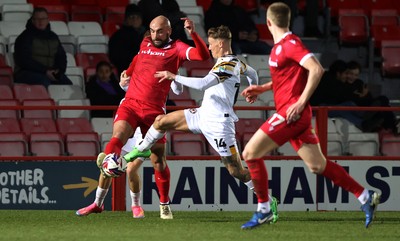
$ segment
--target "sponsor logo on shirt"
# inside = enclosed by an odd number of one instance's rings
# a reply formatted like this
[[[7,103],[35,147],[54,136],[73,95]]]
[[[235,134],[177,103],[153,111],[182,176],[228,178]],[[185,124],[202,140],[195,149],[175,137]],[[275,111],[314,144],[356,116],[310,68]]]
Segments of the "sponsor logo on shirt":
[[[146,50],[142,50],[141,53],[144,54],[156,56],[165,56],[165,51],[161,52],[157,51],[153,51],[150,49]]]

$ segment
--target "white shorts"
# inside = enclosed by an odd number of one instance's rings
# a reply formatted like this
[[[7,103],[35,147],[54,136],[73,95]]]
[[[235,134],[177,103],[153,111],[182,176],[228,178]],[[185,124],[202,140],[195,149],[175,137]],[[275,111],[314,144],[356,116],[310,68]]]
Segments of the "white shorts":
[[[221,122],[209,121],[202,119],[199,109],[195,108],[196,109],[185,109],[184,112],[187,124],[190,131],[194,133],[199,133],[203,134],[209,143],[220,156],[230,156],[238,154],[238,148],[236,140],[235,131],[235,125],[233,121],[227,122]]]
[[[135,148],[136,143],[139,143],[142,139],[142,134],[140,128],[138,127],[135,132],[133,136],[134,137],[129,138],[126,144],[122,147],[121,156],[126,155],[124,154],[128,153],[133,150],[134,146]]]

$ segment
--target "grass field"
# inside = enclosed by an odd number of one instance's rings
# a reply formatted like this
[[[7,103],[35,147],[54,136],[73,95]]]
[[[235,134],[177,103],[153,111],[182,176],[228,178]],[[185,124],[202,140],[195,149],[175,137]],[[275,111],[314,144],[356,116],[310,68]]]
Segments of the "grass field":
[[[15,240],[42,241],[49,240],[53,241],[70,240],[80,241],[91,240],[99,241],[104,240],[112,241],[117,240],[162,241],[195,241],[199,240],[212,241],[255,241],[259,240],[268,241],[275,241],[279,240],[292,241],[306,240],[311,241],[352,240],[373,241],[400,240],[400,212],[378,212],[376,220],[369,229],[364,229],[364,216],[362,212],[280,212],[280,220],[275,224],[264,225],[252,230],[241,230],[240,226],[250,218],[252,213],[244,212],[174,212],[174,220],[160,220],[158,212],[146,212],[146,218],[139,220],[132,218],[130,212],[105,212],[84,217],[76,217],[73,211],[46,211],[24,210],[0,210],[0,240],[11,241]]]

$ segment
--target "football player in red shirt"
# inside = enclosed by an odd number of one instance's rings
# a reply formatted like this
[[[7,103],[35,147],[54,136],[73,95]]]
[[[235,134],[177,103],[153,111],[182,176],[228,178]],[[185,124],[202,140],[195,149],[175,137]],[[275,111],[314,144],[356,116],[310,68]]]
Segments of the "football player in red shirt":
[[[125,97],[121,102],[115,116],[112,136],[103,153],[99,154],[97,164],[100,165],[107,154],[115,153],[117,157],[121,155],[121,148],[134,133],[137,127],[140,127],[142,134],[146,133],[158,115],[165,114],[165,105],[170,88],[175,83],[170,80],[159,83],[159,79],[153,76],[158,71],[166,70],[175,73],[185,60],[206,60],[210,58],[209,51],[205,43],[195,31],[193,22],[187,18],[183,18],[185,28],[191,36],[195,44],[194,48],[178,40],[170,40],[172,30],[169,20],[163,16],[157,16],[150,24],[150,36],[145,37],[140,45],[140,49],[127,70],[121,74],[122,87],[127,90]],[[169,204],[170,172],[165,159],[165,149],[166,137],[159,140],[152,148],[151,160],[155,170],[155,180],[160,196],[160,217],[164,219],[173,219]],[[77,211],[77,216],[84,216],[94,213],[101,213],[104,209],[103,202],[113,179],[101,174],[99,178],[99,185],[96,192],[96,198],[94,203]],[[132,192],[140,195],[140,180],[136,171],[142,161],[136,161],[128,164],[127,171],[130,188]],[[142,207],[131,207],[135,217],[140,219],[143,215],[135,216],[135,210]]]
[[[309,99],[316,88],[324,71],[320,63],[306,48],[298,37],[289,31],[290,15],[290,8],[281,1],[270,5],[267,11],[266,19],[268,28],[272,35],[275,43],[270,55],[269,63],[272,81],[261,86],[253,85],[248,87],[241,94],[247,98],[254,99],[258,95],[268,90],[273,90],[276,109],[276,113],[267,120],[253,136],[245,147],[242,154],[248,166],[258,199],[258,208],[251,219],[246,223],[242,225],[242,229],[254,228],[264,223],[269,223],[272,219],[268,197],[268,174],[262,156],[289,141],[311,172],[322,175],[347,191],[353,193],[359,200],[366,215],[366,228],[370,224],[381,196],[376,192],[367,190],[358,183],[339,165],[327,159],[321,151],[318,138],[311,124],[312,113]]]

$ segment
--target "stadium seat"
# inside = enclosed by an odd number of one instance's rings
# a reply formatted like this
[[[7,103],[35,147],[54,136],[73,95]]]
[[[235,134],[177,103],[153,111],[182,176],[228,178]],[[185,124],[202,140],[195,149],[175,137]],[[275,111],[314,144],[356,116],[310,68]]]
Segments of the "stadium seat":
[[[256,11],[259,6],[257,5],[259,5],[257,0],[236,0],[234,4],[244,9],[245,11],[250,12]]]
[[[77,66],[76,63],[74,55],[71,53],[67,52],[66,54],[67,60],[67,67],[75,67]]]
[[[400,137],[392,134],[386,134],[382,136],[381,145],[381,151],[382,155],[387,156],[400,156],[400,147],[399,149],[400,143]]]
[[[255,69],[257,71],[262,70],[260,69],[269,70],[269,55],[257,55],[249,54],[247,55],[247,59],[248,65],[249,65]]]
[[[77,41],[75,36],[71,35],[60,35],[58,36],[63,47],[65,51],[65,52],[70,53],[74,55],[77,53]]]
[[[212,2],[212,0],[196,0],[197,5],[202,7],[204,12],[206,12],[210,6]]]
[[[25,100],[30,99],[50,99],[50,96],[46,89],[43,85],[38,85],[18,84],[14,84],[13,89],[14,94],[15,98],[22,102]]]
[[[25,30],[26,21],[0,21],[0,34],[6,38],[8,38],[11,36],[17,36]]]
[[[70,133],[66,135],[66,149],[68,154],[72,156],[97,156],[100,151],[100,145],[99,138],[98,134],[94,132],[89,132],[91,133]]]
[[[280,154],[278,155],[291,156],[297,156],[297,153],[293,148],[289,142],[287,142],[281,146],[277,149],[277,152]]]
[[[122,24],[121,23],[105,20],[102,24],[102,30],[104,34],[110,38],[116,31],[120,29]]]
[[[0,11],[2,18],[3,21],[27,21],[32,15],[33,9],[33,5],[28,3],[24,3],[26,4],[4,4],[0,6]]]
[[[30,136],[29,141],[30,151],[32,155],[39,156],[58,156],[63,155],[65,154],[64,149],[64,142],[62,137],[60,133],[32,133]]]
[[[72,35],[76,37],[81,36],[91,36],[96,35],[98,36],[103,35],[103,34],[100,23],[96,22],[92,22],[74,21],[69,21],[67,25],[71,34]]]
[[[58,113],[58,117],[61,118],[85,118],[90,119],[90,114],[89,110],[78,110],[74,109],[76,110],[59,110]],[[60,106],[90,106],[90,100],[88,99],[73,99],[71,100],[65,99],[61,100],[60,100],[56,103]]]
[[[393,0],[364,0],[360,2],[365,11],[371,13],[371,11],[375,10],[388,9],[393,9],[393,5],[392,4]]]
[[[81,66],[85,72],[86,69],[90,67],[95,68],[98,62],[103,61],[105,61],[110,62],[110,61],[107,54],[103,53],[77,53],[75,56],[75,58],[77,66]]]
[[[381,25],[385,26],[392,25],[396,26],[399,25],[400,21],[400,19],[396,10],[394,9],[372,9],[371,12],[371,25]]]
[[[382,41],[387,40],[399,40],[400,38],[400,26],[392,25],[383,25],[385,26],[377,25],[373,25],[375,26],[371,26],[371,36],[373,39],[375,49],[376,49],[380,50]]]
[[[207,59],[209,60],[201,61],[186,61],[184,62],[182,67],[186,69],[187,73],[188,76],[192,76],[192,72],[191,74],[192,69],[209,69],[209,70],[213,67],[215,63],[213,59],[211,58]]]
[[[339,15],[338,19],[339,23],[339,36],[340,44],[351,44],[349,45],[358,44],[366,44],[368,40],[369,36],[369,21],[367,16],[363,9],[339,9]]]
[[[235,124],[235,128],[237,135],[238,133],[239,138],[242,138],[242,135],[245,133],[250,133],[254,134],[265,121],[265,119],[255,118],[239,118],[239,119]]]
[[[340,9],[359,9],[363,6],[360,0],[327,0],[327,5],[330,7],[331,13],[330,15],[335,18],[338,16],[338,13]]]
[[[57,132],[56,124],[54,120],[51,118],[21,118],[20,121],[23,133],[24,132],[29,137],[31,133],[44,132]]]
[[[102,23],[106,22],[113,23],[121,25],[124,21],[125,15],[125,7],[121,6],[107,6],[105,10],[105,21]]]
[[[12,87],[14,83],[13,76],[13,72],[12,67],[8,66],[0,66],[0,85],[6,85]]]
[[[383,60],[382,61],[382,75],[385,77],[396,77],[400,76],[400,40],[386,41],[386,40],[381,42],[381,55]]]
[[[107,54],[108,52],[108,41],[109,39],[107,35],[99,35],[97,36],[78,36],[77,39],[77,51],[81,53],[103,53]]]
[[[379,140],[378,133],[349,133],[348,139],[349,151],[352,155],[359,156],[374,156],[379,154]]]
[[[54,3],[54,2],[50,0],[49,3],[43,4],[34,4],[36,5],[40,5],[40,7],[42,7],[46,8],[48,12],[48,16],[50,21],[62,21],[66,23],[70,20],[69,15],[70,10],[68,5],[66,4],[61,4],[61,0],[60,3]]]
[[[189,7],[196,6],[198,5],[196,1],[197,0],[178,0],[176,1],[180,7]]]
[[[205,146],[206,141],[203,135],[199,134],[188,133],[178,132],[172,132],[170,133],[171,141],[171,150],[175,155],[190,156],[195,156],[208,155],[207,151],[206,150],[206,144]]]
[[[0,133],[9,132],[20,132],[21,130],[20,123],[14,118],[5,118],[1,117],[0,120]]]
[[[67,24],[63,21],[50,21],[50,26],[52,31],[56,33],[58,35],[70,35],[70,33]]]
[[[20,118],[20,114],[19,110],[14,110],[10,109],[12,110],[1,110],[0,113],[0,118],[13,118],[15,119]],[[20,104],[18,100],[12,99],[4,99],[6,100],[0,99],[0,106],[19,106]],[[1,89],[1,85],[0,87]]]
[[[195,107],[197,105],[195,100],[193,99],[176,99],[174,100],[173,100],[177,107],[178,106],[190,106]]]
[[[44,109],[42,110],[23,110],[23,118],[50,118],[54,119],[55,117],[55,111],[53,110],[48,109]],[[22,103],[23,106],[55,106],[55,104],[54,100],[50,99],[46,99],[42,100],[24,100]]]
[[[270,45],[271,47],[273,44],[273,38],[266,24],[256,24],[256,27],[258,31],[259,35],[259,40],[263,41]]]
[[[61,100],[84,99],[86,96],[81,87],[74,85],[50,85],[48,88],[48,92],[51,98],[55,100],[56,102],[60,100]]]
[[[88,119],[84,118],[57,118],[56,121],[57,130],[64,136],[65,136],[69,133],[83,133],[92,132],[94,131],[92,126]]]
[[[76,66],[67,66],[66,73],[65,73],[68,78],[70,79],[73,84],[74,85],[79,86],[85,94],[85,82],[84,75],[82,67]],[[74,61],[75,63],[75,60]]]
[[[9,85],[0,85],[0,98],[1,100],[5,100],[14,99],[14,95],[12,89]]]
[[[102,117],[93,117],[95,118],[91,118],[90,122],[95,132],[96,132],[100,135],[103,133],[108,133],[112,132],[113,128],[113,120],[114,120],[111,116],[110,118]]]
[[[102,15],[102,11],[100,7],[95,5],[72,5],[70,9],[71,21],[88,21],[97,22],[101,24],[103,20]]]
[[[191,71],[191,77],[203,77],[207,75],[210,71],[210,69],[208,68],[193,68]]]
[[[262,110],[235,110],[236,114],[239,118],[259,118],[263,120],[267,119],[266,118],[266,111]],[[248,107],[258,107],[256,106],[262,107],[266,106],[266,102],[265,104],[262,100],[259,100],[251,104],[244,100],[237,100],[235,106]]]
[[[16,133],[0,133],[0,155],[3,156],[25,156],[29,154],[27,136],[23,133],[20,132]]]

